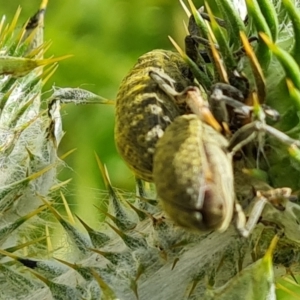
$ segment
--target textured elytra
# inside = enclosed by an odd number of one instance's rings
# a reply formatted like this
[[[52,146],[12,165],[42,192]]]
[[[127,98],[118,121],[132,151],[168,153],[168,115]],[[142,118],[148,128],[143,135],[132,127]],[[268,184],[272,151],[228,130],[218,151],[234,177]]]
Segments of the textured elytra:
[[[116,106],[115,140],[119,152],[125,161],[138,177],[147,181],[153,181],[152,174],[152,164],[155,147],[157,141],[163,134],[165,129],[176,117],[185,113],[187,109],[184,105],[180,105],[171,95],[166,94],[150,76],[148,72],[152,71],[160,73],[169,80],[170,84],[174,86],[175,90],[179,92],[183,91],[185,87],[192,85],[192,81],[193,77],[188,67],[179,54],[171,51],[161,50],[154,50],[140,57],[137,63],[122,82],[117,95]]]
[[[154,158],[154,166],[153,175],[159,197],[163,202],[164,209],[177,223],[188,228],[203,230],[222,229],[222,231],[226,230],[233,216],[234,198],[234,191],[232,161],[227,148],[228,142],[222,135],[209,125],[205,124],[196,115],[187,115],[176,118],[172,124],[167,128],[163,137],[158,141],[156,151]]]

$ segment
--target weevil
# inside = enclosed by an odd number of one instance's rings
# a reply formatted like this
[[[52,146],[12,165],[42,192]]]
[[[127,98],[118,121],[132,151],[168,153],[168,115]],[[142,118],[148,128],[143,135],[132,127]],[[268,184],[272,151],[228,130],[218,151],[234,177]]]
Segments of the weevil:
[[[241,206],[235,199],[233,167],[232,159],[234,153],[247,143],[253,140],[259,132],[267,132],[288,145],[300,146],[300,142],[292,139],[283,133],[265,123],[265,119],[256,120],[240,128],[229,141],[216,129],[214,117],[207,109],[207,105],[197,87],[191,87],[176,96],[188,104],[194,114],[179,116],[174,121],[166,130],[162,138],[157,142],[153,165],[153,177],[157,190],[157,194],[167,214],[178,224],[184,227],[201,231],[212,230],[225,231],[231,223],[234,215],[236,216],[236,227],[242,236],[247,237],[256,225],[266,202],[273,202],[273,193],[257,193],[257,199],[247,222]],[[158,74],[151,74],[152,78],[158,82],[162,88],[172,93],[172,88],[167,88]],[[290,196],[291,191],[284,188],[282,192],[282,197],[286,198]],[[240,107],[241,103],[237,101],[236,105]],[[177,92],[173,91],[174,97]]]
[[[164,136],[158,141],[154,158],[154,164],[153,175],[159,199],[162,201],[163,207],[169,216],[177,223],[182,226],[203,231],[203,230],[216,229],[223,231],[227,228],[232,219],[234,206],[234,180],[231,159],[227,150],[228,142],[225,137],[209,125],[203,122],[194,114],[177,117],[174,121],[166,130]]]
[[[182,59],[179,54],[171,51],[161,50],[154,50],[141,56],[136,64],[130,72],[123,80],[120,86],[116,101],[115,141],[118,151],[127,164],[133,171],[137,177],[147,181],[153,181],[152,174],[152,165],[156,142],[163,134],[167,126],[169,126],[175,118],[187,112],[189,108],[183,103],[178,103],[172,95],[163,91],[158,85],[148,74],[152,71],[159,73],[176,92],[181,92],[188,86],[193,85],[193,76],[188,67]]]

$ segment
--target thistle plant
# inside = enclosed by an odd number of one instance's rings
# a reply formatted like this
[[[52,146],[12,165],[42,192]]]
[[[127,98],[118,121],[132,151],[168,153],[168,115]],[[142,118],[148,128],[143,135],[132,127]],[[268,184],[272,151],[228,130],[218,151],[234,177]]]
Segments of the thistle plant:
[[[274,1],[246,1],[248,14],[246,21],[229,1],[216,1],[217,11],[212,12],[207,3],[205,12],[197,10],[190,0],[188,8],[184,6],[190,17],[188,36],[195,42],[196,49],[181,50],[174,41],[174,55],[188,68],[207,96],[215,83],[228,83],[239,88],[244,95],[248,95],[246,104],[253,109],[251,117],[261,120],[265,114],[272,117],[278,110],[280,120],[262,120],[290,138],[281,140],[270,135],[258,133],[240,156],[233,159],[236,198],[248,215],[257,192],[284,187],[292,189],[292,196],[275,198],[276,204],[267,203],[258,224],[248,238],[241,237],[232,223],[225,232],[192,232],[177,226],[162,210],[153,185],[137,178],[136,193],[126,197],[112,186],[105,165],[95,156],[110,198],[106,210],[98,209],[106,218],[99,228],[91,228],[88,222],[70,211],[63,192],[67,182],[58,182],[57,170],[64,167],[63,157],[58,157],[57,150],[63,134],[60,104],[70,102],[111,104],[111,102],[84,90],[67,88],[56,89],[46,101],[40,99],[43,85],[50,80],[58,61],[67,57],[45,59],[49,44],[43,41],[43,18],[47,1],[43,1],[39,10],[19,32],[15,29],[20,10],[8,26],[3,18],[0,24],[0,267],[0,299],[203,299],[284,299],[283,290],[286,297],[299,297],[299,286],[296,280],[299,270],[299,209],[297,192],[299,188],[299,110],[300,93],[299,44],[300,37],[298,3],[290,0]],[[63,249],[52,249],[51,234],[55,223],[59,223],[68,238]],[[58,195],[65,203],[66,213],[58,212],[56,202]],[[289,281],[293,288],[282,287],[283,281]],[[153,180],[150,167],[146,180]],[[117,109],[118,114],[127,112]],[[203,59],[207,53],[210,60]],[[85,231],[78,229],[80,223]]]

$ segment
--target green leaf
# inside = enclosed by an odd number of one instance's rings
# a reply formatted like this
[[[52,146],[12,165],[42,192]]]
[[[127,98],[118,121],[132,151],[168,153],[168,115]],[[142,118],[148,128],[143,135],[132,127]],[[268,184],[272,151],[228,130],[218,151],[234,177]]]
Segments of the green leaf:
[[[256,0],[246,0],[249,16],[251,16],[255,25],[257,32],[262,32],[266,34],[270,39],[272,36],[270,29],[258,4]],[[260,42],[259,40],[257,51],[256,49],[256,54],[259,60],[261,66],[263,70],[267,70],[271,60],[271,53],[269,49],[265,44]]]
[[[289,78],[298,90],[300,89],[300,70],[299,66],[292,56],[286,51],[282,49],[274,43],[271,40],[265,33],[261,32],[260,31],[260,36],[264,42],[267,46],[269,48],[279,61],[284,69],[286,74],[286,77]]]
[[[206,300],[210,299],[217,300],[237,299],[252,300],[264,300],[268,299],[271,300],[275,300],[276,298],[275,292],[274,275],[272,263],[272,258],[275,247],[278,240],[278,236],[275,236],[272,241],[271,245],[263,258],[252,264],[243,270],[228,282],[226,285],[215,291],[210,290],[206,293],[208,294]]]
[[[291,0],[283,0],[282,3],[286,10],[289,16],[292,23],[294,32],[293,36],[294,44],[292,52],[292,54],[294,58],[298,65],[300,65],[300,16],[299,9],[295,6]]]
[[[54,63],[67,58],[71,56],[69,55],[65,55],[65,56],[49,59],[31,59],[19,57],[5,56],[0,56],[0,74],[5,75],[11,75],[14,77],[19,77],[23,76],[27,74],[33,70],[38,67],[43,66]]]
[[[234,57],[233,52],[230,48],[228,39],[227,38],[219,25],[216,21],[208,4],[206,4],[207,10],[209,14],[211,20],[210,24],[213,32],[218,44],[219,50],[220,52],[227,70],[232,70],[236,68],[236,62]]]
[[[278,34],[278,27],[279,27],[277,15],[273,2],[269,0],[259,0],[257,2],[269,28],[272,38],[272,40],[275,42],[277,40]]]
[[[235,48],[239,48],[240,44],[239,33],[241,31],[246,31],[245,26],[243,22],[237,11],[233,6],[232,1],[225,0],[216,0],[217,6],[218,4],[219,9],[222,13],[224,19],[226,23],[226,29],[228,30],[230,39],[229,43],[235,47]]]

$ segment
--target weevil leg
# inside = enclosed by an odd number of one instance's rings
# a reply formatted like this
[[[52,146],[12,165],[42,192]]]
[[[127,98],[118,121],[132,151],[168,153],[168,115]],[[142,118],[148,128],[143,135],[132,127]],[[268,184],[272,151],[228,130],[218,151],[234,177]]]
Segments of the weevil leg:
[[[248,237],[251,233],[255,227],[259,220],[262,214],[264,208],[267,202],[273,205],[276,209],[281,210],[285,209],[286,202],[290,200],[292,196],[291,194],[292,190],[287,187],[273,189],[266,191],[256,191],[256,197],[254,205],[250,213],[248,220],[246,222],[246,218],[241,206],[237,202],[235,205],[235,211],[237,216],[236,227],[240,234],[244,237]]]
[[[214,84],[211,89],[211,93],[210,98],[211,96],[213,101],[220,102],[224,101],[229,103],[228,105],[232,104],[231,106],[235,107],[239,107],[244,105],[243,100],[244,102],[244,96],[241,90],[227,83],[223,83],[219,82]]]
[[[149,75],[155,83],[156,82],[161,89],[162,90],[167,94],[174,97],[179,95],[177,94],[179,94],[176,90],[173,83],[174,81],[173,79],[166,74],[162,72],[160,73],[154,71],[150,71],[149,74]]]
[[[244,212],[240,204],[239,203],[235,203],[235,210],[236,218],[236,222],[235,224],[236,228],[241,235],[241,236],[245,236],[245,235],[246,217]]]
[[[229,142],[228,149],[232,154],[233,155],[242,148],[249,143],[255,139],[258,136],[258,132],[259,131],[255,130],[255,126],[254,122],[247,124],[242,127],[237,131],[235,133],[232,137]]]
[[[214,106],[209,108],[214,112],[214,107],[216,111],[221,108],[222,114],[226,113],[226,105],[233,107],[236,111],[246,116],[250,115],[253,109],[253,106],[248,106],[241,102],[244,98],[242,92],[236,88],[228,84],[220,83],[216,83],[212,89],[212,92],[210,96],[210,99],[213,105]],[[208,108],[208,103],[202,97],[199,88],[191,86],[186,88],[183,92],[177,92],[173,84],[173,80],[165,73],[159,73],[154,71],[150,71],[149,74],[153,81],[155,81],[164,92],[171,96],[184,99],[185,98],[190,98],[187,92],[195,92],[195,94],[198,99],[197,101],[192,100],[194,104],[197,103],[197,106],[203,108],[204,106]],[[199,115],[199,112],[195,112],[193,108],[191,108],[195,114]],[[222,116],[222,120],[220,121],[224,121],[224,118]]]
[[[248,117],[250,116],[253,109],[254,108],[243,103],[244,99],[244,95],[240,90],[229,84],[223,83],[217,83],[212,86],[211,93],[209,99],[211,109],[217,120],[221,123],[229,123],[229,118],[228,111],[226,105],[232,107],[236,113],[240,114],[241,116]]]
[[[281,211],[285,210],[286,204],[287,201],[291,201],[296,198],[294,197],[296,196],[292,195],[292,191],[291,188],[287,187],[281,187],[283,188],[270,189],[272,190],[264,191],[260,191],[260,194],[269,200],[267,201],[269,202],[277,209]]]
[[[176,103],[186,103],[186,104],[194,114],[195,114],[203,121],[210,125],[218,131],[222,129],[220,125],[214,117],[209,107],[209,103],[204,100],[198,87],[194,86],[189,86],[181,92],[177,92],[171,83],[165,75],[166,74],[160,74],[150,70],[149,75],[159,86],[164,92],[173,97],[176,101]]]
[[[232,107],[234,113],[234,117],[238,116],[240,119],[244,118],[248,118],[252,117],[252,113],[254,109],[253,105],[248,105],[244,103],[247,96],[248,90],[249,87],[243,87],[247,89],[246,90],[237,88],[231,84],[223,83],[215,83],[211,89],[211,93],[209,97],[210,106],[211,110],[219,123],[230,123],[228,115],[228,110],[226,106]],[[266,116],[276,122],[280,119],[280,115],[278,111],[265,104],[261,104],[261,108],[258,116],[256,116],[256,121],[265,122]],[[238,73],[234,77],[238,79],[244,81],[244,77]],[[246,94],[241,91],[244,90]]]
[[[291,146],[293,145],[298,147],[299,149],[300,145],[300,141],[289,137],[289,136],[277,129],[264,123],[258,122],[257,127],[258,130],[263,130],[265,131],[282,142],[283,143],[289,146]]]
[[[249,217],[247,221],[244,213],[240,204],[236,203],[235,208],[237,216],[236,228],[243,237],[248,237],[255,227],[261,216],[263,210],[265,206],[268,201],[268,199],[260,194],[258,191],[257,194],[255,202],[253,207],[250,213]]]
[[[257,137],[259,133],[267,133],[281,141],[283,143],[289,146],[295,146],[300,148],[300,141],[289,137],[289,136],[275,128],[261,121],[254,121],[251,123],[247,124],[242,127],[234,134],[229,143],[228,150],[233,153],[233,154],[239,150],[245,145]]]
[[[279,121],[280,117],[280,115],[278,111],[272,108],[271,107],[264,104],[261,105],[261,106],[266,116],[270,118],[272,120],[276,122]]]
[[[210,98],[210,103],[212,111],[215,111],[223,103],[233,108],[235,112],[245,117],[249,117],[253,110],[253,106],[246,105],[244,102],[245,98],[241,90],[229,84],[225,83],[215,83],[212,87]],[[278,111],[265,104],[261,104],[262,111],[264,112],[265,116],[271,119],[276,122],[280,119],[280,115]],[[235,77],[238,78],[238,76]],[[243,77],[242,78],[243,81]]]
[[[183,100],[188,106],[192,112],[196,115],[203,121],[211,126],[216,130],[220,132],[222,128],[210,110],[208,102],[204,100],[198,87],[188,87],[181,93],[180,98],[181,96],[181,101]]]

